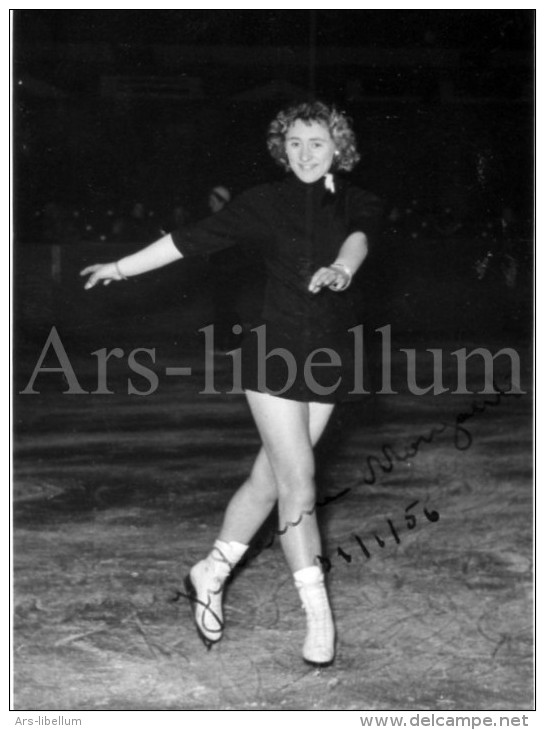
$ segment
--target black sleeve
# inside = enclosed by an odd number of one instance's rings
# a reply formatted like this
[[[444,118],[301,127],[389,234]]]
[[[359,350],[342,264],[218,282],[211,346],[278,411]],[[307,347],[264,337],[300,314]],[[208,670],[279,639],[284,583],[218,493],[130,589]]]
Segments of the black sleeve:
[[[382,201],[376,195],[358,188],[349,188],[347,192],[346,211],[349,233],[360,231],[366,235],[370,246],[374,245],[380,233],[382,227],[383,211],[384,207]]]
[[[268,194],[267,185],[252,189],[235,198],[232,202],[221,211],[187,228],[174,231],[171,235],[176,246],[184,257],[194,254],[210,254],[234,245],[251,246],[260,246],[266,238],[267,230],[265,215]]]

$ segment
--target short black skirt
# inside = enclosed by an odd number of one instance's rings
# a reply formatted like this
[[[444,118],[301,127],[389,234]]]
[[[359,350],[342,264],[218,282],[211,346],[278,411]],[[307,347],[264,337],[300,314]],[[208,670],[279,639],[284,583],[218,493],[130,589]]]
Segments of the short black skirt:
[[[278,322],[265,322],[246,333],[242,345],[242,387],[246,390],[257,391],[296,401],[332,403],[359,398],[366,393],[363,387],[364,358],[362,344],[362,332],[357,329],[331,332],[314,329],[301,328],[298,332]]]

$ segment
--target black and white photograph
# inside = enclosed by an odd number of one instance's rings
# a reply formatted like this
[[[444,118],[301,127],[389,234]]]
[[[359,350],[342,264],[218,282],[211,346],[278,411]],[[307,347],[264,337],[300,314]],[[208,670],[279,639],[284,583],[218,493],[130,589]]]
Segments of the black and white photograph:
[[[333,726],[419,725],[530,727],[535,722],[534,571],[534,430],[535,10],[531,9],[203,9],[16,9],[10,11],[11,286],[10,725],[81,725],[148,711],[143,720],[202,728],[229,717],[241,730],[271,713],[288,727],[299,727],[305,711]]]

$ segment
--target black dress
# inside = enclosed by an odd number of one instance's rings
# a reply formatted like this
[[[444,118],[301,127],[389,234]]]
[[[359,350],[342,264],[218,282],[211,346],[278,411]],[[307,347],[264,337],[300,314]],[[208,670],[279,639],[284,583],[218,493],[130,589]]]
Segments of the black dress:
[[[341,245],[351,232],[362,231],[372,244],[382,210],[378,197],[335,178],[335,193],[326,189],[323,178],[312,184],[303,183],[292,174],[284,180],[252,188],[233,200],[224,210],[190,228],[172,233],[173,239],[183,256],[213,252],[234,244],[260,250],[264,260],[267,276],[264,303],[242,345],[242,384],[244,389],[264,392],[298,401],[334,402],[351,397],[361,364],[354,355],[355,331],[350,331],[360,323],[358,288],[353,286],[340,293],[325,288],[316,294],[308,292],[311,276],[321,267],[330,265],[337,257]]]

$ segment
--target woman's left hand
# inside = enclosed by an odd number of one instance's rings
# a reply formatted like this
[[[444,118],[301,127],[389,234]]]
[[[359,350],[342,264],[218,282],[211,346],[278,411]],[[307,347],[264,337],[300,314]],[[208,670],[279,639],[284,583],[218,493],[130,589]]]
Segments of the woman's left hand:
[[[313,275],[308,288],[311,293],[318,293],[322,288],[326,287],[334,291],[342,291],[347,288],[350,282],[350,278],[348,274],[340,268],[334,267],[322,267]]]

